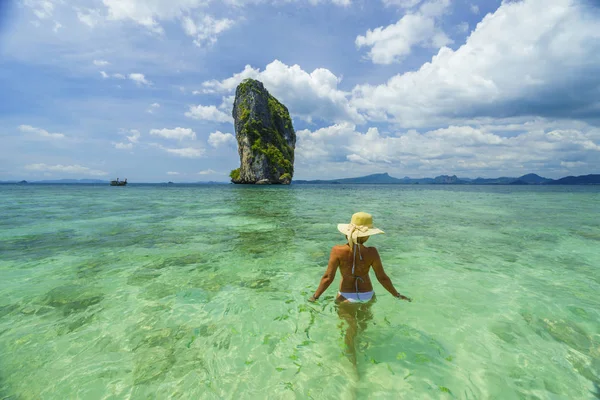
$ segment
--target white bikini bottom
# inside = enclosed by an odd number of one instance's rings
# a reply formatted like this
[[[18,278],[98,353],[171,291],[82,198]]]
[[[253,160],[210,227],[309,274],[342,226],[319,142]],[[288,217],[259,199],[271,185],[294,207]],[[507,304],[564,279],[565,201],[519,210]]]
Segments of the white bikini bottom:
[[[354,292],[337,292],[351,303],[365,303],[371,300],[374,294],[374,291],[371,291],[367,292],[358,293]]]

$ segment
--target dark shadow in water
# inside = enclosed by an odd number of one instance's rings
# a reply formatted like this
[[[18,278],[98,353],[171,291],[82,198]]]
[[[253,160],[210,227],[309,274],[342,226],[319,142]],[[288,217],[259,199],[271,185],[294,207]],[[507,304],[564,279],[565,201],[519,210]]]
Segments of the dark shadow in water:
[[[264,186],[240,185],[233,188],[228,194],[225,205],[231,209],[231,214],[227,216],[234,224],[230,230],[230,242],[236,254],[244,256],[239,259],[248,260],[248,264],[264,265],[266,269],[257,271],[258,275],[248,279],[240,280],[239,284],[243,287],[260,291],[271,291],[277,285],[272,278],[274,272],[285,267],[279,263],[256,264],[256,260],[276,258],[280,254],[288,251],[294,244],[296,233],[293,211],[297,205],[297,195],[293,189],[287,186]]]
[[[232,218],[239,217],[249,217],[260,223],[276,225],[273,230],[255,229],[251,226],[241,226],[233,228],[237,236],[235,241],[242,251],[249,253],[273,252],[273,250],[293,243],[295,235],[293,227],[293,210],[296,206],[297,196],[291,188],[283,186],[264,187],[246,186],[235,187],[231,197]]]
[[[9,305],[0,306],[0,319],[7,315],[11,314],[11,313],[19,307],[17,304],[7,304]]]
[[[104,296],[93,288],[79,285],[64,285],[50,290],[45,296],[41,304],[60,309],[64,315],[81,312],[85,310],[89,307],[99,303],[103,300]]]
[[[596,383],[594,383],[594,391],[591,392],[594,397],[598,399],[600,399],[600,385]]]

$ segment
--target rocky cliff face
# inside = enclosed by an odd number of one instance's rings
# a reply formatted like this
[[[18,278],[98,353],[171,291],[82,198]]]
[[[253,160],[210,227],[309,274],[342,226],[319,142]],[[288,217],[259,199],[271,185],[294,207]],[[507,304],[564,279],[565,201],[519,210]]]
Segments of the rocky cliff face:
[[[247,79],[237,87],[233,110],[236,137],[238,144],[238,151],[241,163],[240,168],[231,171],[230,176],[233,183],[250,184],[290,184],[293,176],[293,169],[296,135],[287,108],[269,93],[259,81]]]

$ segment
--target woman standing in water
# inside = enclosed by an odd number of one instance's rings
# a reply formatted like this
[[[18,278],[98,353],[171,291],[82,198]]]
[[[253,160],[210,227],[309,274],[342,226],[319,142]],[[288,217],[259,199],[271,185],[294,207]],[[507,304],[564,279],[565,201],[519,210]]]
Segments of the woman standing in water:
[[[339,316],[348,323],[345,338],[348,355],[352,363],[356,366],[355,338],[359,328],[364,330],[368,321],[372,319],[371,306],[376,300],[369,274],[370,269],[372,266],[376,277],[383,287],[395,297],[404,300],[411,301],[411,299],[397,292],[390,279],[385,272],[378,252],[375,247],[367,247],[363,245],[371,235],[385,233],[381,230],[373,227],[372,217],[369,213],[359,212],[353,215],[350,224],[338,224],[338,230],[346,236],[348,243],[343,245],[337,245],[332,248],[327,268],[314,295],[308,300],[312,302],[317,300],[333,281],[338,267],[341,274],[340,288],[336,300]]]

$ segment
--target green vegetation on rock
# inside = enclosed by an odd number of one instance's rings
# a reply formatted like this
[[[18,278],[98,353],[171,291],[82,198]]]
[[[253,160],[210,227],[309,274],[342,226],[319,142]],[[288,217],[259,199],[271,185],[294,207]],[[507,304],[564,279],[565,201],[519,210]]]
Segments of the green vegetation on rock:
[[[283,105],[275,98],[271,95],[269,95],[268,103],[270,112],[273,119],[274,125],[277,125],[277,118],[281,121],[285,129],[290,129],[292,125],[290,116],[287,108]]]
[[[238,168],[233,170],[232,170],[229,175],[231,179],[235,181],[235,180],[239,180],[240,176],[240,168]]]

